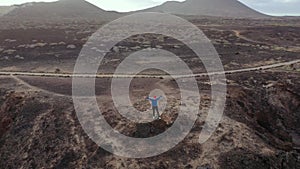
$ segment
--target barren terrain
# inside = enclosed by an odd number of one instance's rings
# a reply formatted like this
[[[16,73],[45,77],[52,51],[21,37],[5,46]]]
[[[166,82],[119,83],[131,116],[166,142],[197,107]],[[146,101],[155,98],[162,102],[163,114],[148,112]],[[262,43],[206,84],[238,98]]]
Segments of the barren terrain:
[[[213,84],[206,75],[206,71],[201,61],[187,46],[175,39],[161,35],[147,34],[133,36],[118,43],[105,57],[96,75],[83,75],[91,77],[96,76],[95,89],[98,105],[109,124],[124,135],[139,138],[152,137],[165,131],[172,126],[177,117],[181,98],[178,86],[173,78],[161,71],[148,70],[135,76],[130,86],[130,99],[137,110],[150,112],[151,104],[144,99],[156,88],[165,92],[167,103],[161,119],[146,123],[136,123],[121,116],[114,105],[111,96],[111,78],[129,78],[133,75],[113,75],[115,69],[129,55],[142,49],[153,48],[165,49],[179,56],[192,70],[195,75],[178,75],[178,80],[191,76],[196,78],[201,97],[199,116],[192,130],[184,140],[174,148],[167,152],[158,156],[144,159],[133,159],[120,157],[106,151],[93,142],[83,130],[76,115],[72,99],[72,81],[74,65],[82,47],[96,30],[106,23],[101,20],[88,20],[81,18],[75,21],[71,18],[59,22],[47,21],[43,22],[31,20],[24,21],[1,18],[0,33],[0,168],[146,168],[224,169],[251,169],[280,168],[295,169],[300,168],[300,26],[299,18],[235,19],[215,17],[207,17],[183,16],[202,30],[212,42],[219,54],[224,67],[227,80],[227,99],[223,118],[217,129],[209,140],[202,145],[198,142],[211,102],[211,86],[225,84]],[[94,122],[94,118],[89,118],[90,122]]]

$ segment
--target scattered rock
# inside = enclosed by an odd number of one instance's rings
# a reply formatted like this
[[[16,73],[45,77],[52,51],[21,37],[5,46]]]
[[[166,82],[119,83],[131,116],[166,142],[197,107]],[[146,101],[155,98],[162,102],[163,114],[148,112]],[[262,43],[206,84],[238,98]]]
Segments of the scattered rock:
[[[141,138],[146,138],[154,136],[159,134],[165,131],[169,127],[166,123],[165,121],[161,120],[157,120],[150,123],[143,123],[137,124],[136,128],[136,132],[134,133],[134,137]]]
[[[23,156],[23,158],[24,160],[28,158],[28,153],[25,153]]]
[[[16,55],[15,58],[17,59],[24,60],[24,57],[19,56],[21,55]]]
[[[55,54],[55,57],[59,58],[61,55],[62,54]]]
[[[156,48],[161,49],[164,47],[160,45],[156,45]]]
[[[9,60],[9,56],[5,56],[4,55],[3,60]]]
[[[3,51],[4,54],[9,54],[10,55],[16,52],[16,50],[10,49]]]
[[[47,45],[47,43],[37,43],[35,44],[31,44],[27,45],[26,49],[27,48],[30,48],[43,47]]]
[[[115,46],[114,48],[113,46],[113,50],[115,53],[119,53],[119,48]]]
[[[60,42],[57,44],[62,45],[66,45],[66,43],[64,42]]]
[[[55,73],[60,73],[62,71],[58,68],[56,68],[55,71]]]
[[[24,48],[28,45],[22,44],[24,45],[20,45],[16,48]]]
[[[17,40],[11,39],[7,39],[4,41],[10,43],[17,42]]]
[[[71,45],[73,44],[69,45],[68,44],[67,49],[76,49],[76,45]]]
[[[48,45],[53,46],[57,46],[59,44],[57,43],[51,43]]]

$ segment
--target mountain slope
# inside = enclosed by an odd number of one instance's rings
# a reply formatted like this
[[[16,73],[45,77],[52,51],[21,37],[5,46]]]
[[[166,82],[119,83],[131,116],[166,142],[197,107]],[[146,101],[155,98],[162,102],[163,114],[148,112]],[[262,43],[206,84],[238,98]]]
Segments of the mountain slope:
[[[2,16],[8,13],[16,7],[8,6],[0,6],[0,16]]]
[[[190,15],[201,16],[199,15],[208,16],[220,16],[224,17],[243,18],[257,18],[266,17],[266,15],[260,13],[248,7],[240,2],[236,0],[187,0],[183,2],[181,2],[169,1],[159,6],[151,8],[142,11],[149,12],[159,12],[176,14],[183,15]]]
[[[111,12],[105,11],[83,0],[59,0],[61,1],[47,3],[43,2],[33,3],[27,3],[22,5],[18,5],[17,8],[5,15],[7,17],[13,17],[25,19],[63,19],[68,18],[68,19],[72,18],[81,19],[99,19],[100,17],[104,20],[109,20],[117,17],[121,14],[115,12]]]

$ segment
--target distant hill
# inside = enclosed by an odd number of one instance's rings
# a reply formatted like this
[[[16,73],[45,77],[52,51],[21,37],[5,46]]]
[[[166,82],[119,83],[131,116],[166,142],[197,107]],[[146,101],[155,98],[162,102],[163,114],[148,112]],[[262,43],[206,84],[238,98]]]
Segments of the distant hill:
[[[171,1],[167,2],[159,6],[147,9],[140,11],[141,12],[159,12],[183,15],[206,16],[219,16],[223,17],[242,18],[260,18],[267,17],[267,15],[265,15],[254,10],[248,7],[240,2],[236,0],[187,0],[183,2]]]
[[[10,6],[0,6],[0,16],[2,16],[8,13],[14,9],[16,7]]]
[[[105,11],[97,7],[90,3],[83,0],[62,0],[55,2],[38,2],[28,3],[20,5],[15,6],[16,8],[4,16],[9,17],[14,17],[20,19],[43,19],[47,20],[60,19],[97,19],[101,18],[103,20],[110,20],[118,17],[120,14],[116,12],[111,12]]]

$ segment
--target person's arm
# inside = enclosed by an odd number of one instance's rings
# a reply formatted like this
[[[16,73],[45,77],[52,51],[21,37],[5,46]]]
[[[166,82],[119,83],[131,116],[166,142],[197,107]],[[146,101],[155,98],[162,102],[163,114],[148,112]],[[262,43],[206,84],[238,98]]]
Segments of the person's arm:
[[[164,97],[160,96],[157,100],[159,100]]]
[[[155,99],[153,99],[148,96],[146,99],[146,100],[153,101]]]

